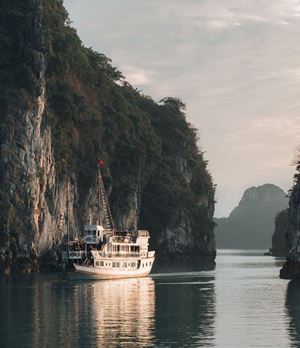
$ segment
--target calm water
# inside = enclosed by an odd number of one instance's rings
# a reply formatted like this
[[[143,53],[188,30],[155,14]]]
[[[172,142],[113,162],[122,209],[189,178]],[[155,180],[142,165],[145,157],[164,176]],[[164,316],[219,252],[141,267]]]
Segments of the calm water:
[[[248,253],[242,252],[220,251],[217,260],[217,268],[213,271],[155,275],[144,279],[137,279],[78,283],[62,281],[53,276],[21,277],[11,280],[0,279],[0,347],[203,347],[300,347],[300,285],[279,279],[278,274],[282,261],[271,257],[262,256],[259,252]]]

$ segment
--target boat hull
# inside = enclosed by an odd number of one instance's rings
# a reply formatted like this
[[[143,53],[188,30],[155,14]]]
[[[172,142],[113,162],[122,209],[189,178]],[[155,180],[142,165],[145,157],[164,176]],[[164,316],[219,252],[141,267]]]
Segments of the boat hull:
[[[71,280],[97,280],[118,279],[144,277],[148,276],[151,271],[154,259],[148,259],[148,261],[151,261],[151,266],[149,266],[132,270],[124,269],[112,269],[98,268],[91,266],[86,266],[74,264],[75,271],[67,273],[67,278]]]

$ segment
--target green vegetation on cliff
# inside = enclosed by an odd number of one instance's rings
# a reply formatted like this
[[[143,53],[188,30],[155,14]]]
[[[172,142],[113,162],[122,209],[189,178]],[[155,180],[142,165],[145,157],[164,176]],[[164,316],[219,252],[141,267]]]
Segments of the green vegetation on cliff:
[[[299,280],[300,270],[299,247],[299,238],[300,222],[299,218],[300,214],[300,147],[298,146],[293,163],[295,166],[296,171],[294,175],[292,186],[289,192],[289,207],[286,213],[286,216],[283,215],[279,221],[280,223],[276,236],[276,242],[281,245],[281,249],[285,248],[285,255],[287,260],[280,271],[280,277],[286,279],[292,279]],[[284,233],[284,247],[282,244],[283,238],[279,239]]]
[[[170,224],[174,211],[184,208],[190,216],[207,229],[211,223],[208,218],[207,208],[197,206],[197,198],[212,190],[211,178],[207,171],[202,152],[198,150],[196,142],[196,131],[186,120],[184,111],[185,105],[178,98],[165,98],[158,105],[149,97],[143,95],[127,83],[122,83],[122,75],[105,56],[83,46],[74,29],[69,26],[67,12],[56,0],[44,1],[45,26],[48,68],[46,77],[49,112],[55,133],[55,156],[61,172],[66,171],[76,165],[81,179],[89,185],[95,170],[95,158],[104,158],[110,170],[112,184],[112,191],[110,197],[113,209],[116,214],[127,206],[126,200],[132,188],[132,179],[138,171],[141,178],[142,206],[141,225],[160,230]],[[183,157],[193,182],[189,185],[183,177],[181,161]],[[92,168],[90,179],[86,168]]]
[[[154,232],[153,243],[162,251],[176,253],[158,243],[163,233],[183,221],[190,237],[190,244],[179,251],[214,257],[213,217],[214,205],[214,191],[211,177],[207,170],[207,163],[197,145],[197,130],[186,121],[185,106],[180,99],[168,97],[157,103],[128,84],[106,56],[83,46],[76,32],[70,25],[68,14],[60,0],[12,0],[0,2],[0,84],[1,128],[4,134],[12,133],[6,117],[12,104],[21,105],[34,104],[43,87],[41,81],[45,81],[46,103],[42,126],[51,128],[57,177],[62,180],[75,174],[79,198],[77,210],[78,216],[83,208],[79,203],[85,201],[96,174],[96,159],[103,158],[106,163],[105,180],[113,213],[116,218],[127,214],[132,207],[132,192],[136,190],[138,198],[138,223],[141,228],[146,227]],[[17,216],[24,207],[6,189],[3,171],[7,171],[3,166],[1,173],[0,202],[2,208],[1,234],[12,234],[12,225],[16,226]],[[51,202],[53,194],[46,189],[48,206],[53,206],[55,202]],[[42,167],[38,173],[42,184],[45,174]],[[81,225],[85,217],[79,216]],[[0,141],[7,141],[5,135]]]
[[[33,94],[38,86],[38,67],[36,64],[38,52],[43,42],[35,42],[32,35],[32,29],[34,18],[34,14],[37,10],[32,1],[25,0],[13,1],[8,1],[2,0],[0,3],[0,45],[1,49],[0,58],[0,102],[2,107],[10,102],[10,98],[12,98],[27,91],[29,94]]]

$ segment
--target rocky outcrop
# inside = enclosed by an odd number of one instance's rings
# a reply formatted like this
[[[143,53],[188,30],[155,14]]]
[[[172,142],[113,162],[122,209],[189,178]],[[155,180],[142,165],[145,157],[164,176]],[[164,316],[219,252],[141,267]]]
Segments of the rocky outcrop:
[[[286,249],[286,254],[287,260],[280,272],[280,278],[291,279],[300,278],[300,245],[299,247],[300,239],[300,179],[298,173],[295,176],[295,181],[292,189],[290,195],[288,214],[288,223],[285,243]]]
[[[21,23],[14,32],[9,32],[9,25],[5,25],[6,35],[5,41],[0,34],[0,49],[9,41],[18,51],[18,59],[10,67],[0,71],[0,76],[14,77],[18,68],[27,78],[0,80],[1,95],[0,100],[1,123],[0,192],[0,271],[7,273],[16,270],[28,272],[39,270],[43,260],[55,265],[56,251],[66,237],[67,215],[72,235],[80,234],[85,222],[95,223],[98,219],[97,192],[97,160],[102,155],[107,161],[104,179],[116,225],[121,229],[148,228],[153,232],[151,242],[161,256],[183,259],[201,257],[213,264],[215,256],[215,247],[213,231],[214,189],[201,152],[197,148],[195,130],[186,122],[182,102],[174,98],[165,99],[162,104],[157,104],[148,97],[144,97],[126,83],[115,82],[121,75],[110,64],[106,57],[83,47],[74,30],[68,26],[67,16],[60,0],[29,0],[25,7],[16,0],[12,0],[9,5],[0,5],[1,16],[17,18]]]
[[[37,80],[36,90],[31,97],[19,95],[16,101],[7,103],[6,107],[2,110],[2,116],[5,120],[5,132],[1,147],[1,178],[2,206],[7,209],[2,210],[2,238],[0,257],[2,267],[7,271],[17,263],[21,263],[25,259],[25,269],[35,268],[36,255],[40,254],[53,243],[53,236],[48,233],[49,225],[53,230],[53,223],[45,197],[46,190],[54,192],[56,186],[55,173],[55,167],[53,158],[51,128],[42,126],[45,108],[45,73],[46,69],[45,56],[43,52],[44,44],[42,32],[42,5],[40,1],[36,1],[27,29],[27,39],[24,44],[31,47],[35,54],[34,68],[36,72]]]
[[[271,184],[264,185],[250,188],[245,191],[239,205],[231,213],[228,218],[216,219],[217,226],[215,231],[217,244],[217,248],[262,249],[269,249],[274,228],[274,224],[275,216],[283,209],[287,207],[288,203],[287,195],[283,190],[276,186]]]
[[[161,251],[160,254],[168,257],[169,255],[173,258],[181,258],[190,259],[197,258],[197,256],[204,257],[208,257],[209,261],[213,261],[215,256],[215,240],[213,232],[212,222],[206,226],[203,223],[198,226],[192,226],[191,219],[181,210],[179,208],[177,214],[174,214],[173,219],[174,219],[168,227],[162,231],[157,242]],[[206,220],[210,221],[214,211],[212,206],[206,205],[207,213]],[[206,199],[212,204],[212,200]]]
[[[271,252],[273,256],[279,257],[283,257],[286,256],[286,236],[288,225],[288,209],[286,209],[277,214],[275,221],[275,229],[274,233],[272,237],[272,248]]]

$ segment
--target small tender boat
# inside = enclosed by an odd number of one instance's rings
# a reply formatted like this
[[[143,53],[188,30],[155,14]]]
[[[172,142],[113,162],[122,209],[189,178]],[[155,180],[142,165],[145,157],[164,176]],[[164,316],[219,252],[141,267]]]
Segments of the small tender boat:
[[[106,224],[105,228],[99,224],[88,224],[84,226],[84,236],[74,241],[70,241],[68,236],[68,251],[63,255],[66,263],[72,266],[73,270],[66,273],[68,279],[115,279],[137,277],[145,277],[150,273],[155,259],[155,251],[148,251],[150,235],[148,230],[118,231],[115,229],[104,187],[103,181],[100,168],[103,162],[99,160],[99,202],[98,206],[103,208]]]

